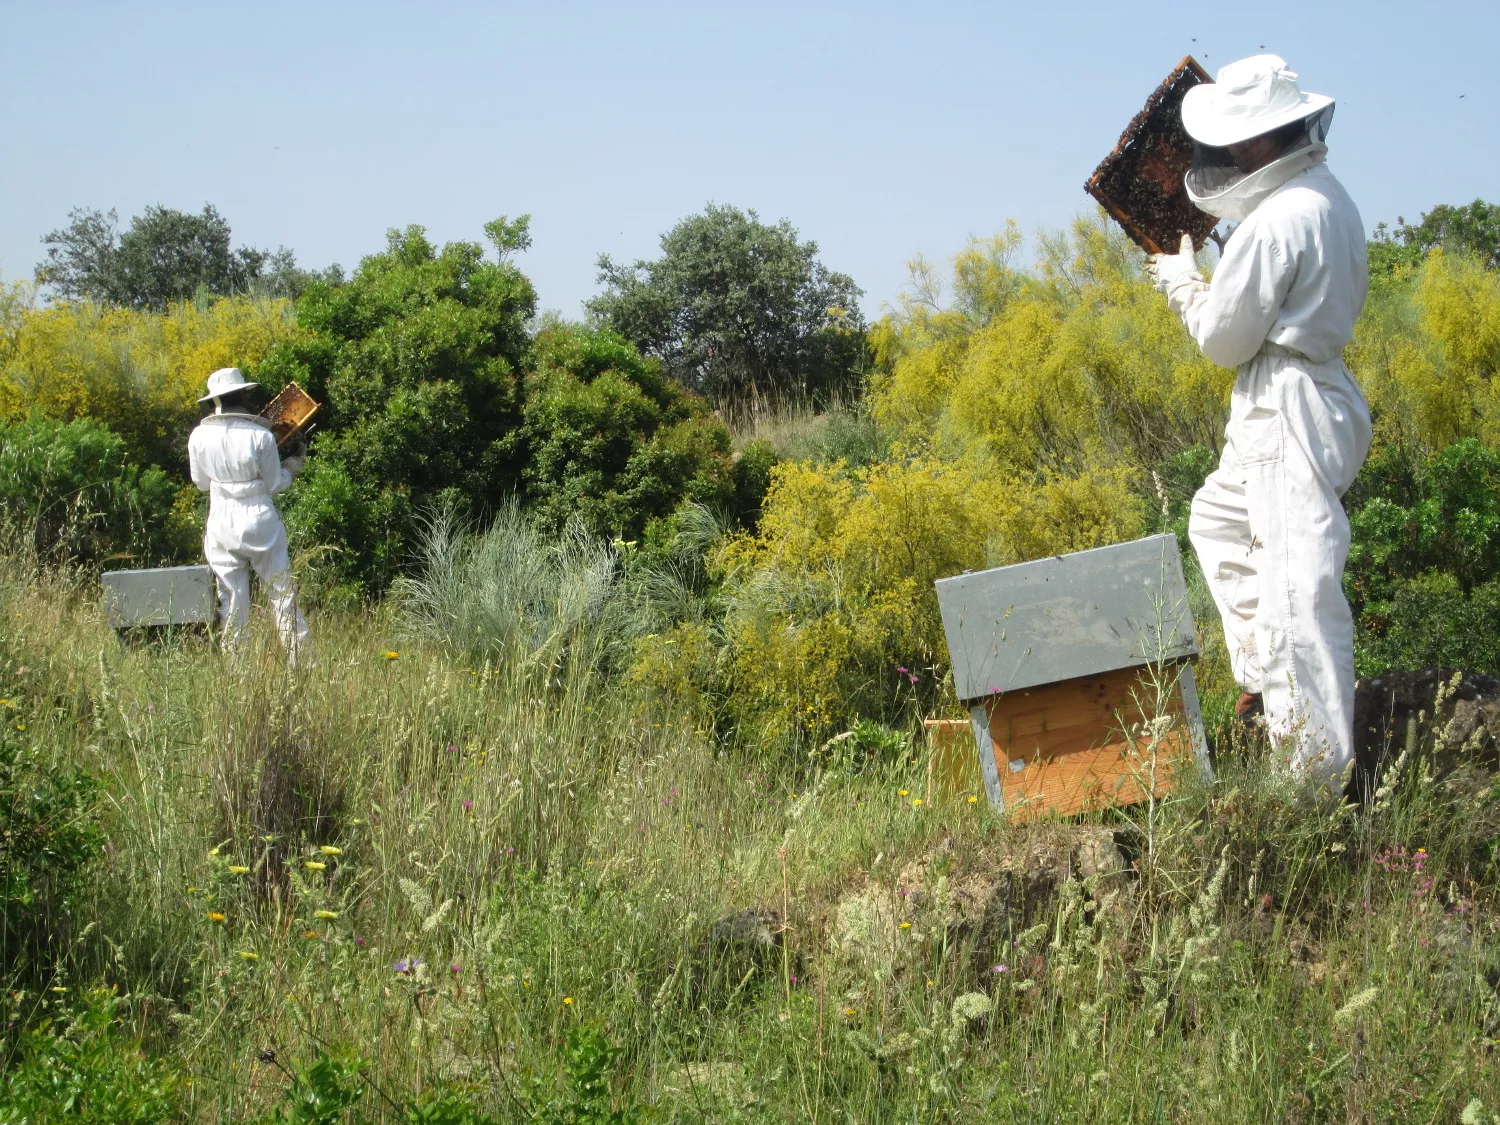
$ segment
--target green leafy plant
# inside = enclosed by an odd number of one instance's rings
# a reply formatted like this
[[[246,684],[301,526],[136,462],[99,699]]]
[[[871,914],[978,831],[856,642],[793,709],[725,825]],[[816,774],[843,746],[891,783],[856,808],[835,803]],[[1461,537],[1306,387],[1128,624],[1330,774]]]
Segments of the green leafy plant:
[[[537,1094],[532,1111],[532,1120],[539,1125],[640,1125],[648,1119],[646,1109],[633,1101],[615,1108],[611,1092],[612,1079],[620,1049],[611,1043],[602,1030],[592,1025],[581,1025],[570,1030],[566,1038],[563,1061],[565,1084],[561,1092],[545,1095],[546,1084],[538,1079]]]
[[[69,1014],[48,1020],[22,1038],[18,1060],[0,1080],[0,1122],[4,1125],[48,1125],[66,1122],[91,1123],[95,1125],[150,1125],[176,1119],[181,1086],[179,1075],[166,1063],[145,1056],[138,1040],[124,1031],[125,1001],[111,991],[98,988],[87,994],[82,1005]]]
[[[34,415],[21,422],[0,425],[0,528],[13,545],[25,544],[39,561],[97,563],[115,558],[128,559],[136,565],[148,565],[182,556],[195,536],[173,513],[179,486],[157,467],[143,468],[133,462],[123,440],[104,425],[87,419],[64,422]]]
[[[99,853],[102,835],[95,810],[97,782],[82,770],[52,764],[33,745],[25,708],[12,696],[0,702],[0,843],[0,983],[9,988],[41,982],[65,935],[64,922],[80,871]],[[11,671],[10,662],[0,650],[0,670]]]

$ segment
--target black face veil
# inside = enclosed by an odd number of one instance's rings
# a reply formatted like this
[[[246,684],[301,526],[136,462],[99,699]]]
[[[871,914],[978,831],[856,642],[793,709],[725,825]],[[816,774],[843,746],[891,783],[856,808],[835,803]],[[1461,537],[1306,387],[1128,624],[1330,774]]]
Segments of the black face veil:
[[[1193,161],[1187,176],[1187,186],[1192,194],[1200,198],[1214,197],[1230,189],[1255,171],[1240,168],[1227,147],[1205,145],[1195,141]],[[1282,157],[1288,156],[1314,145],[1324,143],[1332,121],[1335,106],[1331,104],[1302,120],[1273,132],[1287,132]]]

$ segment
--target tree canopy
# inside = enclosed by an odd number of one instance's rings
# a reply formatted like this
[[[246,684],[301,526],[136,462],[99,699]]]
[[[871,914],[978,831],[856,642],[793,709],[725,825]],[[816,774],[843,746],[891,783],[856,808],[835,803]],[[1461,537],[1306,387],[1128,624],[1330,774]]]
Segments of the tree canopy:
[[[821,401],[856,386],[863,365],[865,325],[857,304],[861,291],[847,275],[830,270],[819,261],[817,243],[801,240],[788,220],[769,226],[754,211],[710,204],[702,214],[687,216],[662,237],[660,259],[619,265],[603,254],[599,260],[599,279],[605,290],[588,304],[593,317],[662,362],[664,372],[732,412],[776,400]]]
[[[1408,225],[1403,217],[1398,217],[1396,229],[1390,230],[1385,223],[1378,224],[1371,249],[1372,272],[1388,272],[1397,263],[1414,264],[1431,248],[1442,247],[1446,252],[1467,254],[1477,258],[1487,269],[1500,270],[1500,206],[1477,199],[1467,205],[1441,204],[1422,214],[1420,223]]]
[[[268,296],[298,297],[315,275],[338,280],[337,266],[321,276],[297,269],[293,253],[284,247],[273,253],[245,246],[232,250],[230,223],[207,203],[197,215],[154,204],[119,233],[117,211],[77,208],[70,212],[70,225],[43,236],[47,258],[36,266],[36,279],[63,297],[140,309],[161,309],[205,292],[216,297],[242,294],[254,290]]]

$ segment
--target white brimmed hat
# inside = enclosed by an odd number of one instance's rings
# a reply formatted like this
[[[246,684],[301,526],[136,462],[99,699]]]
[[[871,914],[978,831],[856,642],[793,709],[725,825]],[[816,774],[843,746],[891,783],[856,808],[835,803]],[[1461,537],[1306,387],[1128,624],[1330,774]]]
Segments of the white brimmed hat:
[[[207,402],[235,391],[256,387],[258,383],[246,381],[244,374],[240,369],[232,367],[217,370],[208,377],[207,384],[208,394],[200,398],[198,402]]]
[[[1331,97],[1303,92],[1296,83],[1297,76],[1278,55],[1253,55],[1220,68],[1214,83],[1204,83],[1189,89],[1182,103],[1182,121],[1187,134],[1200,143],[1218,148],[1241,142],[1319,113],[1335,102]]]

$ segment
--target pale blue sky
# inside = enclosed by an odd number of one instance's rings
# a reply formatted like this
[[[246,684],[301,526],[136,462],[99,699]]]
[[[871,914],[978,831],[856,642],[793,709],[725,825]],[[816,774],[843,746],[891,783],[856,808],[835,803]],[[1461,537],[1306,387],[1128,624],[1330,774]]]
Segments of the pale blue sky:
[[[575,317],[595,288],[595,256],[653,256],[661,231],[712,199],[788,218],[863,287],[871,314],[899,292],[914,253],[940,259],[1014,216],[1027,231],[1060,225],[1089,205],[1080,185],[1155,84],[1189,51],[1210,70],[1266,45],[1300,71],[1304,87],[1339,98],[1329,158],[1371,225],[1441,203],[1500,198],[1500,4],[955,4],[476,4],[304,3],[80,4],[0,0],[0,271],[27,276],[42,254],[39,238],[77,205],[118,208],[123,222],[151,202],[194,211],[210,201],[232,222],[237,242],[294,248],[302,265],[345,264],[382,247],[386,228],[420,222],[439,240],[482,239],[481,224],[499,214],[533,214],[534,248],[520,259],[547,306]]]

